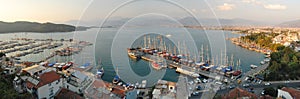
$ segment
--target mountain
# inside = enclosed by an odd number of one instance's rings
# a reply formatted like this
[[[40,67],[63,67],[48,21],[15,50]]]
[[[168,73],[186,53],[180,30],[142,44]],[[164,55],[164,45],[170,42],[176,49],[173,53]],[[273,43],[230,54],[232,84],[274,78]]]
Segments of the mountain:
[[[300,28],[300,20],[295,20],[293,21],[284,22],[275,26],[279,27],[283,27],[296,28]]]
[[[204,18],[200,18],[198,19],[201,24],[199,25],[205,26],[220,26],[218,25],[223,26],[255,26],[266,25],[261,22],[250,20],[237,18],[233,19],[218,19]],[[179,21],[185,25],[198,25],[199,27],[198,21],[197,23],[197,19],[190,17],[186,17],[179,20]]]
[[[129,26],[156,26],[167,25],[171,25],[176,24],[176,22],[171,20],[169,20],[163,17],[157,17],[153,16],[155,17],[141,17],[132,19],[130,18],[112,18],[105,20],[105,23],[103,23],[103,26],[100,26],[104,20],[105,19],[93,20],[72,20],[64,22],[64,23],[69,24],[75,25],[88,26],[108,27],[120,27],[124,25]]]
[[[190,17],[178,18],[170,19],[165,17],[159,16],[148,16],[144,17],[140,17],[132,19],[130,18],[114,18],[106,20],[106,21],[103,25],[103,27],[110,26],[114,27],[118,27],[122,26],[126,24],[126,26],[182,26],[180,25],[189,26],[200,26],[198,25],[207,26],[220,26],[218,25],[225,26],[261,26],[268,25],[261,22],[250,20],[237,18],[233,19],[222,19],[202,18],[197,19]],[[100,26],[100,25],[103,21],[103,19],[99,19],[101,20],[92,20],[88,21],[80,20],[81,21],[72,20],[64,23],[76,25],[78,22],[78,25],[91,26]],[[201,24],[198,24],[197,20],[199,20]]]
[[[47,23],[28,22],[26,21],[9,22],[6,22],[0,21],[0,33],[4,33],[17,32],[38,32],[42,33],[51,32],[68,32],[75,31],[76,27],[74,26],[62,24]]]

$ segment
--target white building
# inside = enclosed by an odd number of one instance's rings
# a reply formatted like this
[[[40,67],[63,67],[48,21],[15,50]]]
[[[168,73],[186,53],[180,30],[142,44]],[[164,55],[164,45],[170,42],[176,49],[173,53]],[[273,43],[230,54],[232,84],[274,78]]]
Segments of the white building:
[[[57,92],[59,92],[62,87],[62,80],[59,74],[58,74],[54,71],[49,71],[51,72],[46,72],[41,74],[36,78],[31,77],[31,76],[27,78],[26,83],[26,87],[28,92],[32,93],[33,95],[39,99],[51,99],[55,96]]]
[[[64,83],[64,87],[68,89],[69,90],[70,90],[79,94],[83,94],[83,90],[90,84],[91,84],[92,80],[92,78],[91,78],[85,74],[79,71],[76,71],[75,69],[75,71],[71,73],[67,78],[66,76],[66,79]]]
[[[18,68],[16,67],[14,62],[13,59],[5,57],[4,55],[2,58],[1,64],[1,68],[4,70],[3,73],[8,75],[15,74],[17,72]],[[6,61],[7,58],[9,61]]]
[[[299,90],[292,88],[284,87],[280,89],[278,89],[278,97],[277,95],[278,98],[289,99],[300,99],[300,90]]]

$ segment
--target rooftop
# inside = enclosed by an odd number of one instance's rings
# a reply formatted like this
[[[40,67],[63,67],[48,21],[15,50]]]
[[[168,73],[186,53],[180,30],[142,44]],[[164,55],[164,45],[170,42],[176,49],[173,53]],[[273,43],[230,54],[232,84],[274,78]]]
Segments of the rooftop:
[[[42,86],[46,85],[50,83],[60,79],[60,75],[58,74],[54,71],[49,71],[51,72],[47,72],[40,75],[37,83],[34,81],[33,83],[32,80],[26,80],[29,82],[25,85],[27,85],[27,87],[31,88],[33,87],[38,88]]]
[[[64,88],[62,88],[59,93],[55,96],[55,99],[85,99],[83,97],[79,95],[74,92],[71,91]]]
[[[258,97],[254,94],[240,88],[236,88],[232,90],[227,94],[222,97],[222,99],[241,99],[248,98],[253,99],[251,98],[257,99]]]
[[[34,73],[47,69],[45,67],[37,65],[36,65],[22,69],[22,71],[28,72],[30,75],[34,75]]]
[[[300,99],[300,90],[299,90],[292,88],[284,87],[280,90],[286,91],[286,92],[290,93],[290,95],[296,99]]]

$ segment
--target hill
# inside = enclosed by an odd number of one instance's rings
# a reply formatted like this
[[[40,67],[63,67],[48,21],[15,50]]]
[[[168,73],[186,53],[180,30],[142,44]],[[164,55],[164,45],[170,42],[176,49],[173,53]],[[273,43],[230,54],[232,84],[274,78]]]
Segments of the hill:
[[[276,25],[279,27],[283,27],[296,28],[300,28],[300,20],[293,20],[295,21],[291,21],[280,23],[282,24]]]
[[[0,33],[4,33],[19,32],[39,32],[43,33],[52,32],[68,32],[75,31],[76,27],[70,25],[60,24],[49,23],[44,23],[30,22],[24,21],[10,22],[6,22],[0,21]]]
[[[223,18],[217,19],[205,18],[201,18],[199,19],[198,19],[202,26],[220,26],[218,25],[225,26],[256,26],[265,25],[261,22],[250,20],[237,18],[233,19],[221,19]],[[197,25],[199,26],[198,22],[197,24],[197,19],[190,17],[186,17],[184,18],[183,18],[179,20],[182,24],[187,25]]]

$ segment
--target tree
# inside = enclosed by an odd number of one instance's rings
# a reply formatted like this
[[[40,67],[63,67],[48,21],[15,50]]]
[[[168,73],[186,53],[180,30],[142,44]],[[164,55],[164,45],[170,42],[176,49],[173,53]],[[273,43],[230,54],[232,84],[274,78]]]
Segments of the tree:
[[[269,95],[273,97],[277,97],[277,92],[278,94],[277,90],[276,90],[272,87],[266,87],[268,88],[264,88],[265,93],[264,91],[265,95]]]
[[[290,59],[288,54],[284,54],[283,58],[282,56],[282,61],[280,62],[285,63],[289,63]]]
[[[291,62],[298,63],[298,59],[296,55],[294,55],[292,59],[294,60]]]
[[[278,51],[280,51],[284,49],[285,47],[286,46],[279,45],[276,47]]]
[[[5,53],[1,52],[0,53],[0,57],[6,56]]]

